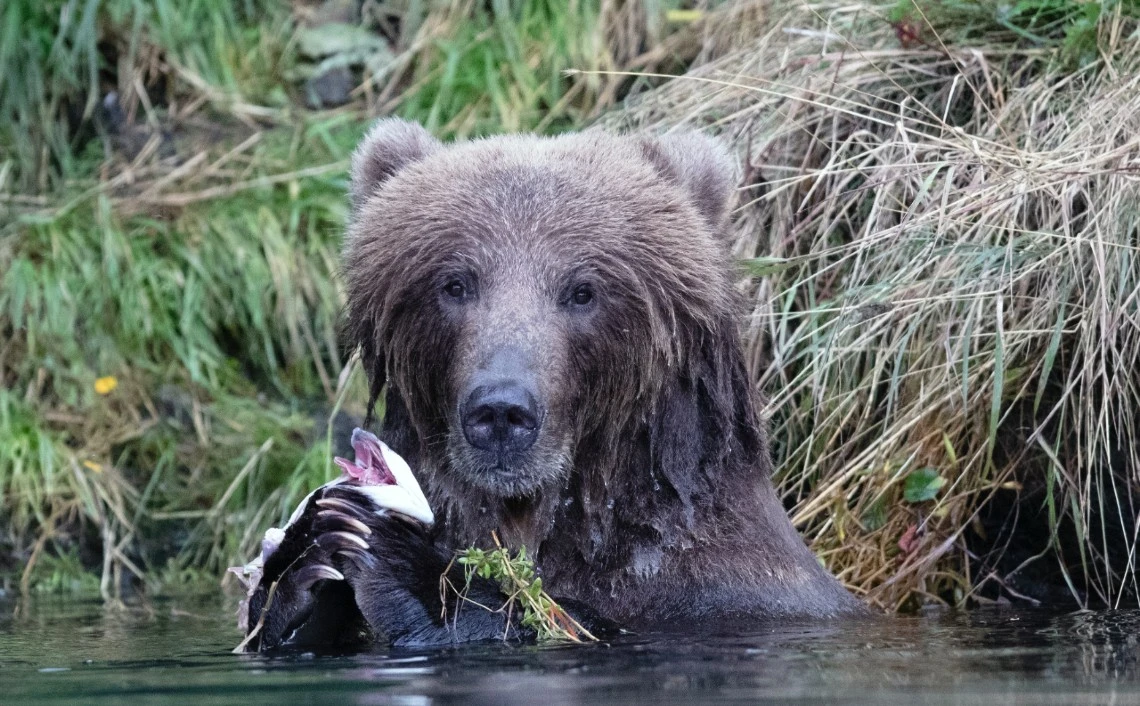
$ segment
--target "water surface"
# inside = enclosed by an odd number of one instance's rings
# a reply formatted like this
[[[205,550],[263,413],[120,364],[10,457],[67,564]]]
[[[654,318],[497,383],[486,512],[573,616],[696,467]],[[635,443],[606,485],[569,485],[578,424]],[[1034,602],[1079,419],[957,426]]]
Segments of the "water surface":
[[[0,703],[78,702],[139,704],[178,701],[206,704],[463,704],[644,702],[656,704],[794,702],[992,703],[996,701],[1032,704],[1140,703],[1140,611],[1057,613],[1035,610],[991,609],[962,613],[937,612],[916,616],[886,617],[862,623],[778,626],[719,636],[629,635],[605,645],[485,645],[429,651],[390,653],[384,650],[348,656],[295,655],[273,658],[229,653],[238,640],[230,603],[212,597],[207,599],[169,599],[123,610],[107,610],[97,601],[63,600],[0,604]]]

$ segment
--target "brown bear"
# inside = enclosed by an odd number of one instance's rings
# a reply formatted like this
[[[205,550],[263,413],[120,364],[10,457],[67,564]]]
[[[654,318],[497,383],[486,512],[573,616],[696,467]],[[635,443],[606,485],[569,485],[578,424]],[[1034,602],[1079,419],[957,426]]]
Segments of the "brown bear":
[[[417,124],[388,118],[375,125],[354,156],[351,185],[352,216],[344,248],[349,342],[360,349],[371,390],[370,408],[383,399],[382,439],[411,463],[438,518],[434,528],[350,510],[360,497],[339,497],[299,520],[291,538],[267,565],[262,587],[251,602],[251,626],[265,610],[260,647],[376,639],[396,644],[427,644],[522,636],[528,631],[502,614],[444,605],[439,580],[459,548],[491,545],[493,531],[508,548],[527,547],[548,591],[588,624],[633,628],[859,614],[865,609],[817,561],[794,530],[773,487],[766,434],[742,354],[738,301],[727,234],[733,168],[729,155],[716,141],[693,132],[651,137],[586,132],[555,137],[507,136],[443,145]],[[472,587],[486,606],[502,603],[498,587],[487,582]],[[336,539],[363,522],[369,529],[353,540],[367,551]],[[266,604],[270,584],[277,583],[275,599]]]

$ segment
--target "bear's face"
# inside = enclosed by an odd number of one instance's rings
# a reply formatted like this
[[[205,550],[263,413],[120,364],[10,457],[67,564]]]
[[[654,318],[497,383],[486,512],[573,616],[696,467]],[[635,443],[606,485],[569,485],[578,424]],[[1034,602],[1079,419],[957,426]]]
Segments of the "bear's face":
[[[557,138],[509,137],[443,146],[414,124],[386,119],[365,139],[354,161],[352,190],[354,213],[345,248],[349,332],[361,348],[375,398],[384,382],[417,443],[421,469],[432,485],[458,493],[474,488],[497,498],[527,497],[569,481],[581,443],[601,443],[621,425],[645,421],[653,414],[666,370],[683,368],[702,337],[718,327],[733,298],[722,237],[732,172],[724,154],[708,139],[689,134],[670,139],[624,138],[588,133]]]

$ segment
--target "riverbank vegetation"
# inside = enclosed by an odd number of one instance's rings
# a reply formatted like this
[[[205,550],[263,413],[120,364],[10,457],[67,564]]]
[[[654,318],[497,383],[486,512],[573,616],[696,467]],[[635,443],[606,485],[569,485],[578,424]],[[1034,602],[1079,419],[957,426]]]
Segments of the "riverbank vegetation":
[[[1140,395],[1140,49],[1135,1],[1036,0],[1017,4],[931,0],[842,3],[771,0],[717,3],[493,2],[274,3],[16,2],[0,9],[0,331],[0,511],[10,585],[37,591],[98,584],[108,597],[130,582],[158,587],[218,576],[291,508],[303,491],[332,477],[331,448],[361,409],[360,378],[337,343],[337,252],[345,211],[345,161],[371,116],[393,112],[422,121],[443,137],[521,130],[699,127],[724,136],[742,158],[735,245],[750,310],[744,323],[757,384],[767,392],[781,487],[791,514],[823,562],[854,590],[884,608],[1024,598],[1070,604],[1134,602]]]
[[[505,129],[551,131],[583,124],[613,104],[636,81],[604,75],[567,77],[564,69],[677,68],[701,46],[665,14],[671,3],[393,2],[172,2],[16,0],[0,9],[0,176],[0,420],[0,568],[10,588],[52,590],[97,582],[108,597],[130,582],[160,585],[216,576],[254,543],[260,529],[285,515],[306,490],[332,478],[330,439],[343,439],[361,410],[359,383],[338,344],[338,249],[345,215],[347,159],[371,118],[392,111],[422,121],[443,136],[471,136]]]
[[[770,402],[783,487],[795,521],[829,567],[874,603],[893,610],[932,596],[955,601],[1020,598],[1114,605],[1136,599],[1137,404],[1140,400],[1140,268],[1140,200],[1140,60],[1135,5],[1046,3],[1008,6],[907,2],[890,5],[787,5],[754,43],[666,85],[610,118],[623,127],[659,128],[684,122],[713,128],[737,146],[746,169],[737,222],[737,251],[759,276],[749,290],[752,361]]]

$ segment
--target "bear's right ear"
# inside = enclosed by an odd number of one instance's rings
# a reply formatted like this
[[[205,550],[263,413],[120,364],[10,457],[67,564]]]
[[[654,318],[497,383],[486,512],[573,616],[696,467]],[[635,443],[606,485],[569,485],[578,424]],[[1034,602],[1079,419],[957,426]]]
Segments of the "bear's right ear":
[[[396,118],[385,118],[376,122],[355,152],[352,159],[350,192],[352,209],[355,214],[381,184],[409,165],[419,161],[441,148],[442,144],[419,124]]]

